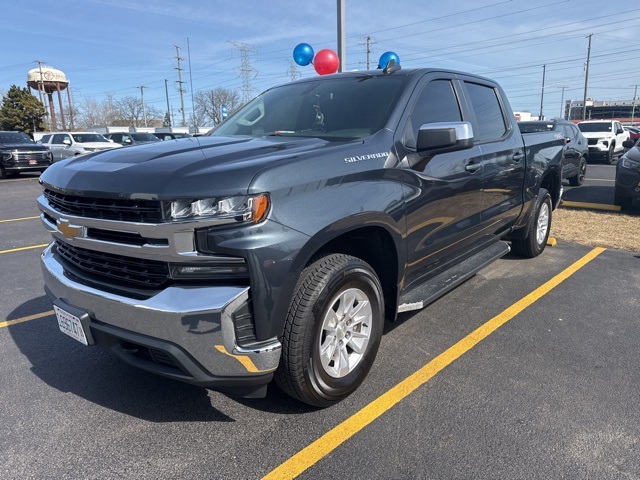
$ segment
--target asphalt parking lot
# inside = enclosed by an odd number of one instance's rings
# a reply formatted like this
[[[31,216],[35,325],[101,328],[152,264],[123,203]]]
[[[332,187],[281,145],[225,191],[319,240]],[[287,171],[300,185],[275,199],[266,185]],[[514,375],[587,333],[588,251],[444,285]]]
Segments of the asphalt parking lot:
[[[105,351],[85,346],[60,333],[50,303],[43,292],[38,256],[50,237],[37,217],[35,202],[40,190],[35,176],[0,181],[0,265],[3,299],[0,305],[0,424],[4,435],[0,436],[0,475],[3,479],[44,478],[136,478],[245,479],[264,478],[445,479],[640,479],[640,429],[638,349],[640,342],[640,255],[623,251],[607,250],[560,242],[536,259],[528,260],[509,254],[424,310],[402,316],[398,322],[388,325],[374,366],[363,386],[344,402],[322,411],[300,405],[273,387],[265,400],[242,400],[161,378],[129,367]],[[599,170],[589,164],[588,177]],[[574,191],[588,192],[586,184]]]

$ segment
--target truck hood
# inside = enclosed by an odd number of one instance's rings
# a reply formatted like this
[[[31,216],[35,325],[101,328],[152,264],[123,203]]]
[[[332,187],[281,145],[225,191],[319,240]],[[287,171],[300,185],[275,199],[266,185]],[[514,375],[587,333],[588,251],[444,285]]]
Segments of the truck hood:
[[[582,132],[583,136],[586,138],[603,138],[612,137],[616,136],[612,133],[607,131],[602,131],[600,132]]]
[[[246,194],[253,178],[260,170],[275,162],[293,161],[299,155],[344,144],[313,138],[292,138],[278,137],[261,139],[226,137],[195,137],[176,141],[168,141],[108,150],[57,162],[43,173],[41,180],[45,186],[72,195],[166,200],[178,198],[204,198],[214,196],[229,196]]]
[[[83,148],[87,149],[100,150],[118,148],[123,146],[117,143],[108,142],[82,142],[84,143],[77,142],[76,145]]]
[[[7,150],[33,151],[48,151],[48,148],[42,145],[34,144],[17,143],[15,144],[10,143],[8,144],[0,144],[0,149]]]

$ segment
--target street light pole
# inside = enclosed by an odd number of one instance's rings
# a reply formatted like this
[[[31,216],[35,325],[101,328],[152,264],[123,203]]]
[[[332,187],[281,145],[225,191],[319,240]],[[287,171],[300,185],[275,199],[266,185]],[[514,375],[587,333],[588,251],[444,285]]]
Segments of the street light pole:
[[[542,87],[541,92],[541,100],[540,109],[539,120],[543,120],[543,105],[544,93],[545,81],[546,67],[546,63],[543,67]]]
[[[632,107],[631,123],[633,126],[634,122],[635,112],[636,101],[636,97],[638,85],[634,85],[634,94],[633,98]]]

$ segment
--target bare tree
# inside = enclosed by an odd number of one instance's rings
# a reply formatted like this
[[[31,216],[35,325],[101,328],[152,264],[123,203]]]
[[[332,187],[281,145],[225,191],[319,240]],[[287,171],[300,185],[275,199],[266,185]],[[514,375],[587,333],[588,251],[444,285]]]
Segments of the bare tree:
[[[241,104],[239,96],[237,92],[221,87],[212,90],[195,92],[194,101],[197,114],[199,118],[203,119],[205,123],[211,122],[214,126],[222,122],[222,115],[221,110],[222,106],[226,106],[229,115],[239,108]]]
[[[110,102],[105,100],[101,102],[94,99],[85,97],[80,104],[74,108],[74,115],[75,125],[77,128],[86,129],[99,126],[113,125],[115,119]]]
[[[144,126],[144,116],[142,100],[138,97],[128,96],[114,101],[113,106],[114,108],[115,118],[112,125],[126,125],[136,127]],[[157,124],[162,127],[163,119],[163,113],[159,111],[156,107],[145,105],[148,126],[154,126]]]

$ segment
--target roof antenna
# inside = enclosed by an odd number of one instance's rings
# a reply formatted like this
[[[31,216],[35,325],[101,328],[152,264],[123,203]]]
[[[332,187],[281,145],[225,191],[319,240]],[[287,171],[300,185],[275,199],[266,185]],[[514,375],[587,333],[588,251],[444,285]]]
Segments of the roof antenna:
[[[391,58],[387,63],[383,71],[384,74],[390,74],[396,71],[401,70],[401,66],[400,65],[396,65],[395,60],[395,59]]]

